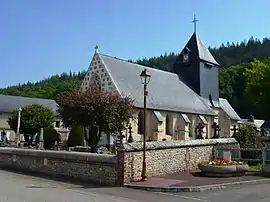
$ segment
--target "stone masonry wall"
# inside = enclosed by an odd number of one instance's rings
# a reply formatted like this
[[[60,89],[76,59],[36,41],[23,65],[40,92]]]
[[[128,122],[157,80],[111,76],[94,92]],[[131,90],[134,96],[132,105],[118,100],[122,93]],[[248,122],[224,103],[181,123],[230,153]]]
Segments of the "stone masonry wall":
[[[36,150],[13,148],[0,148],[0,166],[5,167],[16,168],[22,170],[38,172],[54,176],[69,177],[85,181],[92,182],[99,184],[110,185],[117,185],[118,183],[117,179],[119,166],[117,157],[113,155],[96,154],[76,152],[58,151],[52,151]]]
[[[185,171],[197,169],[197,165],[199,162],[212,159],[215,152],[215,148],[219,147],[232,148],[239,148],[239,144],[235,139],[231,138],[223,138],[219,139],[215,139],[193,140],[186,141],[182,140],[178,141],[169,141],[147,142],[146,145],[147,150],[146,152],[147,174],[148,177],[162,175],[181,171]],[[136,142],[138,143],[125,143],[124,148],[125,151],[124,156],[125,161],[124,164],[124,182],[127,183],[131,181],[136,181],[141,179],[142,163],[142,158],[143,154],[142,149],[142,143]]]

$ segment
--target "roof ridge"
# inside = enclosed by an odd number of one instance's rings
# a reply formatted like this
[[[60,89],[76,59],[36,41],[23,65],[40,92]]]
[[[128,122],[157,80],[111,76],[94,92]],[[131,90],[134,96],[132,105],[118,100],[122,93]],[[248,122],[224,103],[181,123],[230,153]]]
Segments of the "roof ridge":
[[[97,53],[100,54],[102,56],[108,57],[113,59],[120,60],[120,61],[132,64],[143,67],[148,68],[155,71],[159,71],[170,74],[174,75],[178,75],[176,74],[175,73],[163,70],[152,67],[147,66],[139,64],[135,62],[132,62],[122,58],[114,57],[116,56],[112,56],[105,54],[101,53]]]
[[[36,98],[30,97],[20,96],[12,95],[0,94],[0,96],[11,97],[21,98],[28,99],[43,100],[47,100],[50,101],[48,100],[53,101],[55,102],[56,101],[52,99],[40,98]]]

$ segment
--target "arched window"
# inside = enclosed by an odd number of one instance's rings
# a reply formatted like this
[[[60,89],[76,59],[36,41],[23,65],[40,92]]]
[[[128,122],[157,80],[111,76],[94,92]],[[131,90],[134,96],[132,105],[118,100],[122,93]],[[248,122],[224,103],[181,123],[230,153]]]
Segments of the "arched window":
[[[141,110],[138,114],[138,134],[143,134],[144,132],[144,123],[143,114]]]
[[[166,118],[166,134],[169,135],[173,135],[173,121],[171,116],[169,115],[167,115]]]

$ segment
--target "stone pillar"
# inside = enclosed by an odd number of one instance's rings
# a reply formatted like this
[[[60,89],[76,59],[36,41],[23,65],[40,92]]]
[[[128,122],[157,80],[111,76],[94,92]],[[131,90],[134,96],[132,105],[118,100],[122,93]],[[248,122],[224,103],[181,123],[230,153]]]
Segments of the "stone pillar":
[[[43,132],[43,128],[41,128],[39,140],[39,150],[43,150],[44,148],[44,143]]]
[[[117,169],[116,167],[117,174],[116,185],[119,186],[124,186],[124,180],[125,182],[124,175],[124,167],[125,155],[123,143],[120,143],[119,147],[117,149]]]

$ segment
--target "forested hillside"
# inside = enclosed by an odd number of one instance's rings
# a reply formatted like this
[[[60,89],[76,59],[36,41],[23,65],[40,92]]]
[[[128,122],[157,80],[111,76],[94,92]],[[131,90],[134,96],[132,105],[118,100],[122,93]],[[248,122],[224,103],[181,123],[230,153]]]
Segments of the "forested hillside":
[[[265,38],[262,40],[258,40],[251,37],[248,41],[239,43],[228,43],[217,48],[209,48],[213,55],[220,64],[222,68],[220,70],[220,96],[228,99],[241,117],[247,117],[249,113],[253,113],[257,117],[261,117],[258,107],[246,92],[246,79],[243,73],[246,69],[251,67],[251,63],[254,59],[263,60],[270,57],[270,38]],[[56,99],[59,94],[63,92],[69,91],[75,87],[79,86],[85,74],[84,70],[78,74],[72,73],[64,73],[60,75],[55,75],[45,80],[35,83],[28,82],[28,83],[0,89],[0,94],[44,98]],[[136,61],[137,63],[171,72],[171,67],[177,56],[177,53],[166,53],[160,56],[149,58],[144,58]]]

